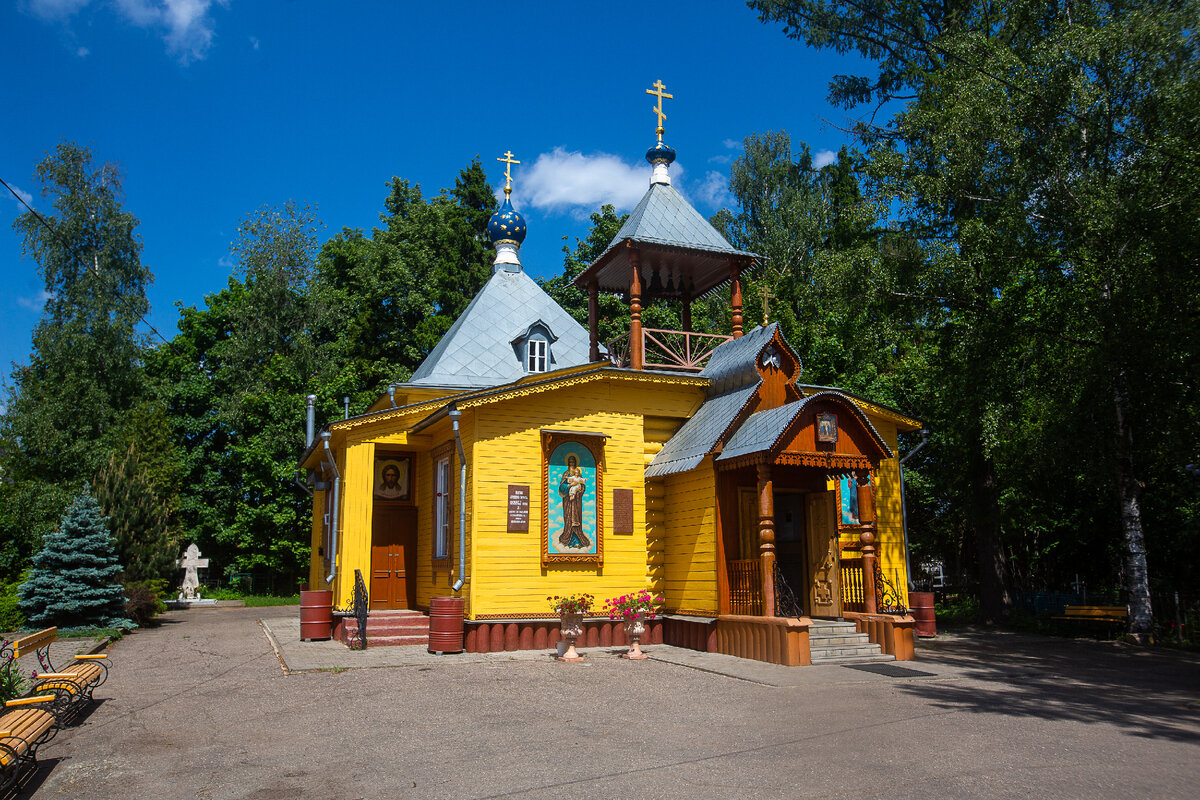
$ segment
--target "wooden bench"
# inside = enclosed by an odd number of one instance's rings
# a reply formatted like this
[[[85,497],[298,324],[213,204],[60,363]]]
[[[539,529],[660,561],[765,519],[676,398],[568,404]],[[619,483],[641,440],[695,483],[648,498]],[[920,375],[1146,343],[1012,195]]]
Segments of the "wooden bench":
[[[108,676],[107,655],[76,655],[72,664],[66,669],[59,669],[54,666],[50,653],[50,647],[57,639],[57,627],[52,627],[15,640],[3,652],[5,662],[1,668],[5,670],[12,670],[17,660],[26,653],[34,652],[43,671],[32,678],[33,684],[30,694],[41,694],[52,693],[56,698],[55,709],[60,713],[69,712],[72,717],[93,700],[93,691],[105,682]]]
[[[1128,622],[1128,606],[1099,606],[1069,605],[1065,607],[1063,616],[1055,616],[1051,619],[1063,621],[1088,622],[1119,623],[1124,624]]]
[[[0,717],[0,793],[6,792],[19,781],[23,770],[36,768],[36,756],[38,748],[54,737],[59,729],[61,721],[57,694],[53,693],[4,701],[5,710]]]

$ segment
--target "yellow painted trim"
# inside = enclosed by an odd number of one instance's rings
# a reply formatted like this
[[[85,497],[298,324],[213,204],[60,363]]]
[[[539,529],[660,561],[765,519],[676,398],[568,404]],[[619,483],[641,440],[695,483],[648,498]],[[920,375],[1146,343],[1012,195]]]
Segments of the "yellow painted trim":
[[[56,695],[44,695],[42,696],[37,696],[5,701],[5,707],[15,707],[53,701]]]
[[[75,673],[43,673],[37,675],[36,680],[66,679],[78,678],[80,676]]]
[[[109,655],[105,654],[83,654],[79,655],[75,655],[74,659],[78,660],[99,659],[107,659]]]

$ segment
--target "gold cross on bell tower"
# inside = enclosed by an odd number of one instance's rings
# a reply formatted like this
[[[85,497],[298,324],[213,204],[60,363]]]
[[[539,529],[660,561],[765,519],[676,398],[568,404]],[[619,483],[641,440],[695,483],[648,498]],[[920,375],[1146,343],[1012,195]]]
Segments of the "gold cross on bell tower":
[[[656,131],[658,142],[662,142],[664,132],[663,121],[666,117],[662,104],[663,99],[673,99],[673,95],[665,92],[665,86],[659,78],[653,85],[653,89],[647,89],[646,93],[657,97],[657,104],[654,110],[658,118],[658,123]]]
[[[511,165],[522,163],[514,159],[512,151],[506,151],[503,158],[495,159],[500,162],[506,163],[505,174],[506,184],[504,190],[506,197],[511,193]]]
[[[775,296],[765,282],[760,286],[759,294],[762,299],[763,307],[763,328],[769,324],[769,304],[770,300],[775,299]]]

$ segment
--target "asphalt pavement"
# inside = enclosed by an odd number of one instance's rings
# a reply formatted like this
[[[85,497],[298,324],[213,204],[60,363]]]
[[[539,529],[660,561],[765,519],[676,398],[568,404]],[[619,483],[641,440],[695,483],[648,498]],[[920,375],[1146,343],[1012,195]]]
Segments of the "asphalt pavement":
[[[138,631],[111,647],[112,674],[91,713],[41,749],[41,766],[19,796],[41,798],[248,798],[775,798],[990,798],[1195,797],[1200,779],[1200,660],[1195,655],[1139,649],[1117,644],[975,631],[920,642],[917,661],[897,664],[899,671],[832,666],[785,668],[662,646],[648,646],[649,661],[617,659],[617,648],[587,649],[582,664],[558,663],[549,652],[432,656],[419,648],[373,648],[358,654],[333,643],[299,643],[297,609],[217,608],[170,611],[159,626]]]

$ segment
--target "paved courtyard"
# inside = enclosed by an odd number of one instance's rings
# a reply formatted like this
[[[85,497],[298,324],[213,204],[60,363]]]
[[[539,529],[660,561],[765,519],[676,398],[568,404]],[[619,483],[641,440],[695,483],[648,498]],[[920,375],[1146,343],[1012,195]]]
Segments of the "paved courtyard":
[[[625,662],[606,649],[592,650],[583,664],[556,664],[546,652],[433,657],[414,647],[351,653],[332,643],[299,644],[295,609],[220,608],[169,612],[160,627],[140,631],[112,647],[113,675],[96,694],[103,701],[78,726],[65,730],[42,750],[42,767],[21,795],[39,798],[517,798],[864,798],[995,797],[1000,798],[1195,797],[1200,780],[1200,658],[1137,650],[1120,645],[985,632],[947,636],[919,645],[919,658],[896,677],[846,667],[778,668],[655,645],[647,662]]]

